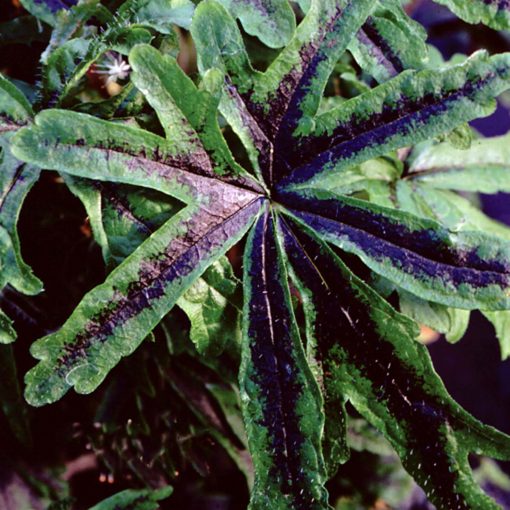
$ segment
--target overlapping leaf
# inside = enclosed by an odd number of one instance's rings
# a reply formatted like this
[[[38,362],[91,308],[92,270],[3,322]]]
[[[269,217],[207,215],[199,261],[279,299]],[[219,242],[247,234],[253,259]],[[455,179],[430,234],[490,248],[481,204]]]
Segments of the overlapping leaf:
[[[431,217],[439,221],[450,229],[456,231],[480,230],[507,240],[510,239],[510,228],[486,216],[468,200],[449,190],[491,193],[508,190],[507,136],[475,140],[468,149],[461,150],[450,147],[448,143],[430,144],[424,146],[411,157],[409,173],[406,179],[398,182],[396,188],[396,196],[399,207],[420,216]],[[483,312],[489,321],[493,323],[500,345],[502,360],[509,356],[508,345],[510,338],[510,316],[507,310],[496,312]],[[459,311],[454,309],[443,309],[441,314],[458,315]],[[422,303],[416,310],[421,316],[428,304]],[[445,332],[436,324],[428,324],[441,332]]]
[[[406,15],[398,1],[389,0],[377,3],[373,12],[361,28],[355,38],[349,45],[349,49],[360,66],[381,83],[397,75],[405,69],[419,69],[424,67],[428,58],[428,50],[425,43],[426,34],[422,26],[413,21]]]
[[[487,193],[504,192],[510,192],[510,149],[508,144],[510,137],[506,135],[500,137],[484,138],[473,141],[469,149],[465,150],[454,149],[447,143],[431,145],[423,149],[412,159],[409,178],[415,182],[427,184],[435,188]]]

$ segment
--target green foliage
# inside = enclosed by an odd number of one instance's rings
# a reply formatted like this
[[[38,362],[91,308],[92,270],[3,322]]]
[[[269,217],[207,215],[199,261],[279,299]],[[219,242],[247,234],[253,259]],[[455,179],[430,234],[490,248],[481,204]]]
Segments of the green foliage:
[[[480,310],[494,325],[503,358],[510,356],[510,229],[484,215],[464,193],[510,191],[508,136],[476,140],[467,122],[493,113],[496,97],[510,87],[510,54],[476,53],[458,63],[432,69],[424,28],[408,17],[398,0],[314,0],[293,5],[284,0],[203,0],[195,5],[188,0],[83,1],[70,8],[63,0],[22,1],[32,16],[51,26],[33,105],[12,81],[0,75],[0,288],[32,296],[43,291],[42,284],[23,260],[17,226],[24,200],[43,170],[56,171],[85,208],[94,240],[101,250],[107,272],[105,280],[86,293],[62,326],[35,341],[29,351],[40,362],[25,375],[25,400],[34,407],[55,403],[71,389],[88,395],[109,381],[96,415],[100,439],[91,442],[113,472],[117,457],[134,472],[144,489],[123,491],[95,505],[93,510],[116,508],[152,509],[169,496],[178,461],[188,456],[198,473],[203,471],[194,449],[202,435],[218,443],[248,479],[252,510],[326,509],[331,502],[325,485],[348,459],[352,449],[399,456],[403,466],[439,510],[499,508],[481,488],[467,457],[474,454],[510,461],[510,437],[479,422],[454,401],[435,372],[426,347],[417,342],[418,324],[427,325],[457,343],[466,331],[471,310]],[[1,409],[19,442],[29,444],[30,432],[18,382],[13,346],[0,345]],[[462,2],[440,1],[467,21],[508,29],[508,7],[480,1]],[[140,421],[122,423],[120,396],[127,380],[133,388],[133,409]],[[14,343],[18,324],[2,311],[0,315],[0,344]],[[161,441],[150,459],[144,458],[146,444],[153,433]],[[154,404],[159,390],[171,395],[168,412]],[[96,81],[116,89],[117,95],[102,99]],[[404,494],[412,480],[399,471]],[[197,76],[194,70],[189,36],[196,50]],[[351,508],[355,501],[342,500],[337,508]],[[187,419],[179,424],[175,408]],[[181,437],[193,438],[188,448]]]
[[[170,496],[172,489],[170,486],[156,491],[142,490],[126,490],[112,496],[92,507],[90,510],[156,510],[161,507],[157,502]]]

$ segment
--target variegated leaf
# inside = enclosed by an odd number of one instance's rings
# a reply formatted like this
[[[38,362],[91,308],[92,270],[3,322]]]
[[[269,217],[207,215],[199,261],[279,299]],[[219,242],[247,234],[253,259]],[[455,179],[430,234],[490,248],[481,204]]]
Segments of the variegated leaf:
[[[410,319],[398,313],[369,287],[356,277],[338,257],[308,229],[304,230],[292,220],[286,220],[282,225],[287,253],[303,298],[308,323],[307,330],[317,347],[317,356],[323,365],[325,391],[337,399],[348,398],[357,410],[389,439],[401,458],[405,467],[420,484],[439,509],[468,510],[473,508],[498,509],[498,505],[482,492],[474,480],[468,461],[469,452],[483,453],[500,458],[507,458],[510,454],[510,438],[480,423],[455,403],[434,371],[426,349],[414,340],[418,333],[416,326]]]
[[[310,189],[307,196],[295,193],[281,196],[282,201],[296,217],[311,227],[325,240],[359,256],[371,269],[403,288],[423,298],[456,307],[470,309],[474,308],[505,309],[510,308],[510,242],[490,237],[479,232],[449,231],[436,222],[403,212],[324,191]]]
[[[240,376],[241,396],[249,443],[256,473],[250,508],[254,509],[303,510],[327,509],[327,495],[323,487],[325,476],[323,462],[320,450],[320,436],[323,422],[320,393],[306,362],[291,305],[286,273],[270,212],[266,210],[255,224],[248,239],[244,267],[245,304],[243,320],[243,334],[244,338]]]

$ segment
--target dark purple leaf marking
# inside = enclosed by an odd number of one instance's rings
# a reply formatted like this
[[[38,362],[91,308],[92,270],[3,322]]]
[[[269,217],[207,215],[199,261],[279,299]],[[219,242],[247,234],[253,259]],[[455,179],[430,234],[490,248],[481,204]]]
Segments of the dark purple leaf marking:
[[[294,67],[282,78],[276,91],[266,104],[262,104],[252,101],[253,92],[243,93],[241,97],[253,119],[270,142],[274,144],[274,161],[271,165],[273,157],[262,162],[263,174],[268,186],[290,172],[287,158],[293,151],[294,140],[292,134],[303,114],[301,107],[303,100],[311,94],[315,95],[319,93],[329,77],[325,69],[320,67],[328,61],[333,62],[332,56],[339,54],[344,50],[348,42],[348,37],[338,37],[338,33],[348,30],[353,30],[352,24],[345,21],[349,16],[348,10],[356,10],[355,2],[348,1],[343,9],[341,5],[337,5],[333,12],[325,13],[313,40],[301,47],[299,51],[299,65]]]
[[[248,201],[246,194],[237,206],[233,206],[231,202],[219,200],[213,207],[199,209],[186,220],[183,229],[185,233],[173,239],[164,250],[141,263],[137,279],[131,282],[124,294],[120,293],[112,299],[108,308],[87,322],[82,333],[78,334],[74,342],[63,347],[65,353],[58,359],[61,376],[66,374],[70,366],[74,365],[78,359],[86,358],[86,351],[96,344],[106,341],[117,328],[150,307],[163,296],[168,285],[177,280],[184,278],[195,270],[201,263],[221,248],[228,239],[236,235],[257,212],[260,207],[260,198],[255,196]]]
[[[394,77],[404,70],[404,65],[398,56],[389,45],[384,37],[381,36],[377,29],[377,27],[372,18],[368,18],[367,20],[356,36],[358,39],[367,49],[380,65],[386,69],[390,77]]]
[[[78,3],[78,0],[34,0],[36,4],[42,4],[48,7],[50,11],[54,13],[62,9],[67,10]]]
[[[403,458],[404,465],[429,493],[431,499],[442,508],[468,510],[472,507],[456,488],[459,474],[449,455],[447,446],[450,440],[447,434],[450,427],[457,425],[457,418],[443,397],[426,390],[432,387],[429,378],[437,378],[434,373],[425,374],[410,363],[409,359],[403,358],[396,345],[379,334],[380,326],[373,320],[372,307],[376,305],[351,281],[355,278],[340,266],[333,253],[293,224],[291,229],[283,223],[284,240],[287,254],[297,277],[309,293],[315,313],[313,328],[325,374],[325,390],[339,396],[343,390],[335,379],[335,372],[339,369],[349,371],[353,377],[350,387],[346,387],[347,392],[369,392],[365,396],[369,401],[384,402],[390,414],[405,434],[405,445],[399,444],[400,438],[391,436],[391,426],[386,429],[390,440],[397,446],[413,453]],[[370,383],[368,387],[357,378],[356,373]],[[386,423],[388,417],[380,416]],[[466,462],[465,455],[461,462]]]
[[[219,175],[215,173],[208,154],[200,146],[193,152],[173,156],[165,153],[163,148],[158,146],[147,149],[134,150],[129,142],[121,142],[117,139],[113,141],[103,142],[98,141],[92,145],[88,145],[87,149],[96,149],[104,152],[107,159],[114,155],[131,156],[124,162],[127,170],[142,170],[149,176],[155,175],[166,180],[176,179],[178,183],[188,187],[196,198],[210,195],[209,191],[211,179],[234,185],[243,190],[249,190],[258,193],[263,193],[262,189],[253,179],[242,176],[230,174]],[[85,145],[85,140],[79,139],[71,143],[59,142],[59,146],[72,145],[80,147]],[[56,142],[44,140],[42,144],[49,147],[53,146]]]
[[[260,118],[254,118],[248,107],[251,103],[244,100],[238,92],[236,88],[227,77],[226,82],[226,92],[235,105],[237,111],[241,118],[243,125],[247,128],[254,145],[258,153],[258,161],[262,176],[265,182],[272,182],[272,167],[273,161],[272,157],[273,151],[273,145],[260,126]]]
[[[342,160],[349,160],[368,147],[382,146],[397,135],[408,136],[416,131],[416,125],[424,125],[434,117],[444,114],[460,100],[467,98],[474,99],[477,93],[495,77],[500,72],[489,75],[476,81],[469,81],[461,88],[439,95],[427,94],[416,100],[407,97],[403,97],[393,104],[385,104],[381,111],[366,118],[352,118],[346,123],[339,124],[332,133],[319,136],[310,136],[294,142],[294,150],[287,153],[287,168],[296,168],[289,177],[278,184],[282,187],[289,183],[305,182],[323,169],[325,165]],[[500,74],[507,75],[509,70],[503,69]]]
[[[24,122],[16,122],[11,118],[7,116],[4,111],[4,113],[0,115],[0,134],[12,131],[16,131],[28,123]]]
[[[496,6],[498,10],[510,10],[510,0],[481,0],[487,5]]]
[[[155,230],[154,226],[139,218],[135,215],[130,205],[127,201],[116,189],[115,185],[110,183],[104,182],[94,181],[93,186],[101,193],[101,199],[109,205],[117,214],[119,218],[125,218],[130,224],[134,225],[139,232],[148,236],[154,232]]]
[[[338,200],[313,200],[293,195],[286,199],[287,204],[302,209],[291,211],[299,218],[305,222],[319,234],[346,239],[369,257],[379,261],[390,258],[394,266],[416,278],[439,281],[452,284],[456,288],[468,284],[474,289],[484,288],[490,285],[496,285],[503,289],[510,287],[510,263],[506,261],[482,259],[477,253],[475,248],[470,250],[448,245],[446,238],[447,232],[438,227],[438,229],[413,230],[381,214]]]
[[[8,198],[11,193],[15,192],[16,188],[23,186],[26,180],[26,175],[24,172],[26,165],[20,162],[15,172],[9,185],[6,189],[0,191],[0,216]]]
[[[250,380],[259,388],[260,396],[261,416],[257,425],[266,429],[270,439],[270,455],[273,459],[270,476],[272,480],[279,480],[281,493],[292,497],[292,508],[303,510],[314,508],[315,495],[310,492],[306,474],[303,469],[302,446],[305,440],[300,429],[300,418],[297,412],[299,398],[306,389],[303,385],[299,367],[296,363],[296,349],[292,322],[293,318],[284,287],[287,283],[283,278],[279,268],[281,263],[275,238],[274,225],[271,220],[270,213],[266,212],[256,223],[249,254],[250,263],[246,276],[251,286],[246,309],[248,313],[248,336],[252,368],[249,372]]]

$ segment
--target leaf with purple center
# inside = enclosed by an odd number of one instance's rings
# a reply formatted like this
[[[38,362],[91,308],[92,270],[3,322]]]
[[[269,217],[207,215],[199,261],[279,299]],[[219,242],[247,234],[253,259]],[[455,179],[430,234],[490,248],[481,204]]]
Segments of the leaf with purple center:
[[[390,26],[420,37],[395,1],[314,0],[284,48],[264,72],[253,69],[239,27],[225,7],[212,0],[199,3],[191,27],[202,77],[198,86],[181,70],[176,60],[147,45],[136,45],[129,54],[130,78],[157,115],[162,136],[135,126],[64,110],[45,110],[14,136],[13,151],[18,159],[72,176],[76,191],[95,213],[93,228],[107,258],[120,248],[119,263],[102,284],[88,293],[60,330],[35,342],[31,353],[41,361],[26,375],[26,398],[35,406],[59,400],[73,386],[78,393],[93,392],[121,358],[133,352],[176,303],[194,315],[187,293],[201,279],[215,289],[207,271],[249,232],[244,253],[244,296],[242,354],[240,382],[244,418],[255,469],[251,509],[328,509],[327,468],[346,457],[345,448],[328,448],[335,442],[345,445],[345,404],[347,400],[388,438],[410,472],[440,509],[497,508],[475,483],[467,458],[470,453],[483,453],[498,458],[510,459],[510,438],[478,422],[452,400],[433,369],[427,351],[415,341],[417,324],[397,311],[355,274],[348,264],[365,266],[411,296],[443,306],[500,311],[510,309],[510,242],[479,232],[455,231],[428,217],[350,196],[342,180],[350,171],[397,150],[450,132],[462,124],[493,112],[495,96],[510,87],[510,55],[476,54],[462,64],[435,71],[423,70],[415,55],[391,53]],[[118,204],[120,184],[158,191],[184,203],[147,233],[132,204],[115,210],[133,243],[115,245],[99,201],[113,189],[112,205]],[[321,99],[334,67],[349,48],[382,84],[319,114]],[[218,124],[219,111],[244,145],[253,170],[246,169],[233,155]],[[208,317],[197,318],[203,340],[210,332]],[[299,323],[297,306],[302,306],[305,325]],[[387,33],[384,44],[372,31]],[[359,43],[370,43],[370,51],[361,49]]]

